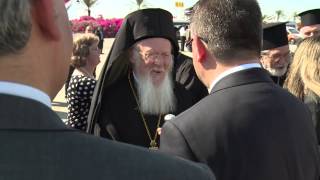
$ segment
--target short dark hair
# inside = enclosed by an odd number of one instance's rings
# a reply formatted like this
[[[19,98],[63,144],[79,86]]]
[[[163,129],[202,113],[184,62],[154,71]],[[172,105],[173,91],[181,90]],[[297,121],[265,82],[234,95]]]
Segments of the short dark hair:
[[[245,59],[255,57],[259,57],[261,49],[262,35],[262,17],[260,8],[256,0],[201,0],[194,6],[191,18],[191,31],[202,39],[207,43],[209,51],[214,54],[217,58],[221,60],[221,63],[228,63],[235,59]]]

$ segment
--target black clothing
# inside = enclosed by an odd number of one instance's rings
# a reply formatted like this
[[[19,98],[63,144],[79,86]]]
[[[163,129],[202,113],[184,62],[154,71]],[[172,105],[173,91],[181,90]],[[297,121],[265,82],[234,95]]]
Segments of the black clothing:
[[[101,51],[102,53],[104,41],[104,35],[102,30],[97,29],[95,32],[95,35],[99,38],[98,47]]]
[[[101,136],[104,137],[113,139],[131,144],[147,147],[150,147],[150,140],[148,136],[147,132],[144,126],[142,117],[141,117],[137,103],[134,97],[128,81],[127,77],[124,77],[116,83],[109,87],[104,96],[103,96],[100,113],[98,120],[101,130]],[[180,113],[189,107],[193,104],[189,97],[190,95],[186,92],[182,86],[176,84],[174,91],[177,102],[177,108],[175,112],[166,113],[176,115]],[[157,128],[157,124],[159,115],[150,115],[144,114],[144,116],[151,134],[153,138]],[[162,114],[161,119],[160,128],[164,122],[164,116]],[[157,140],[157,144],[159,144],[159,137]],[[134,82],[133,77],[130,82]]]
[[[186,40],[186,36],[180,36],[181,44],[181,51],[184,51],[185,44]]]
[[[70,80],[73,73],[75,69],[74,67],[70,65],[69,68],[67,79],[65,83],[65,98],[67,98],[67,88],[68,90]]]
[[[66,124],[74,128],[85,131],[87,127],[87,120],[91,102],[94,89],[96,84],[96,80],[85,76],[83,75],[74,75],[76,76],[72,76],[69,83],[69,87],[67,91],[67,92],[68,114]]]
[[[311,112],[312,116],[312,119],[314,124],[316,128],[316,132],[319,146],[320,144],[320,97],[313,93],[309,93],[311,94],[305,96],[304,98],[304,102],[308,107]]]
[[[254,68],[236,72],[225,77],[214,86],[210,94],[195,105],[172,120],[165,123],[162,129],[160,150],[173,155],[208,164],[219,180],[290,180],[294,179],[301,180],[319,180],[320,173],[319,154],[316,137],[310,114],[306,106],[292,95],[280,87],[274,84],[265,70],[258,68]]]
[[[270,76],[274,83],[280,86],[281,87],[283,87],[284,81],[285,83],[286,75],[284,75],[279,77],[277,76]]]
[[[186,179],[190,180],[199,179],[214,179],[210,171],[207,167],[164,155],[159,153],[152,152],[142,148],[113,142],[106,139],[95,137],[69,127],[64,124],[55,112],[45,105],[34,100],[15,96],[0,94],[0,115],[1,119],[0,130],[0,140],[1,144],[0,153],[0,180],[7,180],[100,180],[104,179],[113,180],[148,180],[152,179],[159,180],[167,179],[176,180]]]
[[[288,45],[288,40],[286,26],[286,22],[279,22],[275,23],[271,23],[263,24],[263,45],[262,50],[267,50],[277,48],[283,46]]]
[[[200,100],[204,97],[208,95],[208,90],[198,78],[196,74],[195,70],[193,66],[192,59],[189,57],[181,53],[180,52],[178,56],[175,60],[174,67],[173,73],[174,72],[175,77],[175,81],[180,84],[188,90],[191,94],[193,98],[194,103],[198,102]]]
[[[128,127],[128,123],[133,122],[141,123],[141,119],[136,117],[140,114],[136,114],[133,117],[129,116],[123,117],[128,112],[134,113],[135,104],[132,103],[132,96],[127,96],[131,94],[126,81],[128,73],[131,69],[130,58],[128,52],[132,45],[139,41],[147,38],[158,37],[168,39],[171,43],[174,57],[177,57],[179,48],[177,42],[172,20],[172,15],[167,11],[160,9],[142,9],[128,15],[124,20],[114,41],[111,49],[98,81],[93,98],[88,118],[89,123],[87,132],[105,136],[114,139],[127,142],[131,142],[138,145],[149,146],[150,141],[146,142],[148,137],[144,128],[140,128],[139,132],[135,129],[132,128],[135,126],[139,126],[139,124],[132,124],[132,127]],[[174,89],[176,97],[178,101],[177,107],[179,111],[175,113],[180,112],[190,106],[192,101],[192,95],[183,95],[188,93],[186,89],[178,87],[176,83]],[[131,134],[139,136],[137,140],[132,140],[132,137],[128,137]],[[110,111],[114,113],[105,113]],[[128,128],[126,132],[124,128]],[[106,125],[111,124],[110,127]],[[137,133],[131,131],[137,131]],[[140,137],[144,135],[142,139]]]
[[[301,24],[302,28],[304,26],[308,26],[318,24],[320,24],[320,9],[313,9],[309,10],[302,12],[298,14],[301,18]]]

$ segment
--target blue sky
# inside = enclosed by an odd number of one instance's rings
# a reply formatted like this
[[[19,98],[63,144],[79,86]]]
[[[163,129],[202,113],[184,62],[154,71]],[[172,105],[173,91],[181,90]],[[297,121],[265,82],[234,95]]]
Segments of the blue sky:
[[[283,10],[286,16],[281,20],[291,20],[294,12],[301,12],[305,10],[311,9],[320,8],[320,0],[258,0],[263,14],[270,16],[274,16],[276,10]],[[137,9],[136,2],[135,0],[98,0],[97,4],[92,8],[92,16],[95,17],[99,14],[102,14],[106,18],[123,18],[127,14]],[[157,7],[169,10],[177,19],[181,19],[183,14],[183,10],[193,5],[197,0],[145,0],[146,5],[149,7]],[[73,4],[69,9],[68,12],[70,19],[76,18],[82,15],[86,15],[85,6],[76,2],[76,0],[71,0]],[[175,7],[175,2],[184,2],[184,7],[180,8]]]
[[[283,10],[286,16],[288,16],[283,20],[288,20],[288,18],[291,18],[292,20],[292,16],[294,12],[298,12],[299,13],[305,11],[305,10],[314,9],[320,8],[320,0],[258,0],[259,3],[263,14],[269,15],[275,15],[275,11],[278,10]]]

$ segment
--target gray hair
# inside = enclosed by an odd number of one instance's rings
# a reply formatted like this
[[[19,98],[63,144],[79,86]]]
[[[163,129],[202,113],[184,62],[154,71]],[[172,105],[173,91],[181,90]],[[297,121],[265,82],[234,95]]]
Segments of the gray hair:
[[[252,58],[252,56],[259,57],[261,48],[262,31],[261,10],[256,0],[200,0],[194,7],[192,16],[191,17],[191,31],[207,43],[209,51],[222,61],[227,63],[234,59],[241,59]]]
[[[7,55],[13,53],[17,53],[25,47],[30,37],[31,31],[31,6],[32,0],[1,0],[0,3],[0,56]]]

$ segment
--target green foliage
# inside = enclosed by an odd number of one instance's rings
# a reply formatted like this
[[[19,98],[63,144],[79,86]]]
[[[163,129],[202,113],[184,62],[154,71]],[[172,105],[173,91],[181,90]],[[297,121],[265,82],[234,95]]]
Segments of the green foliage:
[[[83,3],[89,8],[90,8],[99,0],[82,0]]]
[[[92,6],[96,4],[98,0],[81,0],[82,3],[87,7],[88,15],[89,17],[91,14],[91,10],[90,10]]]
[[[295,22],[299,15],[298,16],[298,12],[294,11],[296,12],[293,12],[292,18],[293,16],[293,21]]]
[[[136,2],[139,8],[140,8],[143,2],[143,0],[136,0]]]
[[[146,8],[151,7],[151,5],[147,4],[145,0],[134,0],[136,1],[131,1],[131,5],[129,6],[135,7],[132,9],[136,10]]]
[[[262,17],[262,21],[265,23],[270,21],[274,18],[272,16],[264,15]]]
[[[279,21],[281,17],[284,17],[284,12],[281,10],[277,10],[275,11],[276,15],[276,17],[277,23]]]

